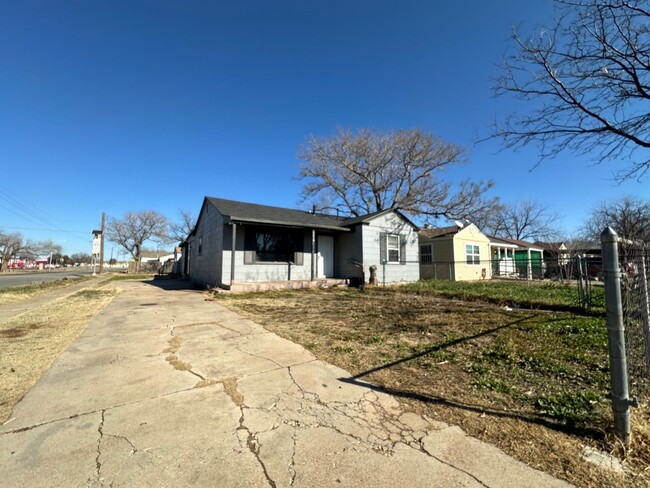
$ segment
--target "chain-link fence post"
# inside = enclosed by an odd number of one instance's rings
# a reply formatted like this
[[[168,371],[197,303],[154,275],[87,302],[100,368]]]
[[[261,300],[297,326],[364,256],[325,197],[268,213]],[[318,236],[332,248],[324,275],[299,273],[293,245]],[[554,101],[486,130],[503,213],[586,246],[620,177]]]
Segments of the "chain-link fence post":
[[[603,275],[605,290],[606,324],[607,331],[611,384],[611,397],[615,431],[625,444],[629,441],[630,433],[630,406],[635,403],[629,400],[627,370],[627,363],[625,347],[625,332],[623,320],[623,311],[621,295],[621,274],[618,259],[618,237],[616,233],[610,226],[601,232],[601,243],[603,263]]]

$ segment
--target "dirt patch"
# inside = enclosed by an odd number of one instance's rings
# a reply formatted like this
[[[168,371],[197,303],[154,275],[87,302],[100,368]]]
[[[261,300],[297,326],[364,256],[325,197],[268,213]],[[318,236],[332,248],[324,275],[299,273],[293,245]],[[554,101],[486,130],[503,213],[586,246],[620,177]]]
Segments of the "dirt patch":
[[[116,296],[117,290],[93,290],[93,293],[80,292],[12,318],[0,324],[0,400],[0,422],[6,421],[10,416],[14,406],[36,382],[53,362],[87,326],[91,319]]]
[[[346,369],[352,376],[349,381],[370,381],[402,401],[408,409],[461,427],[471,435],[495,445],[531,466],[583,487],[650,485],[648,414],[647,406],[633,412],[634,434],[631,444],[624,450],[612,434],[610,405],[605,396],[609,388],[605,326],[602,318],[566,313],[512,310],[475,301],[467,302],[430,296],[375,289],[363,293],[356,290],[303,290],[244,295],[219,295],[218,301],[283,337],[303,345],[321,359]],[[624,463],[625,475],[585,461],[583,456],[585,446],[614,455]]]

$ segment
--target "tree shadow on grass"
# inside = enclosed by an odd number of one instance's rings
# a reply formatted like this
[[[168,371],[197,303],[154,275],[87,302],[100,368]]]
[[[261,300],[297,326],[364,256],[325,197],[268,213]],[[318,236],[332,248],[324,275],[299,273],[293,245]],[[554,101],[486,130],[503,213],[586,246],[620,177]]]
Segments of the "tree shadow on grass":
[[[499,410],[481,405],[465,403],[442,397],[409,390],[378,386],[360,379],[364,377],[380,371],[392,368],[399,365],[474,339],[493,334],[499,331],[522,323],[540,315],[535,314],[475,334],[436,344],[418,353],[376,367],[346,378],[337,378],[342,382],[360,386],[399,397],[420,401],[424,403],[449,407],[474,412],[478,414],[499,418],[510,418],[539,425],[557,431],[577,436],[599,439],[604,437],[604,433],[600,430],[581,426],[563,424],[549,419],[543,416],[527,412],[518,412],[514,410],[506,411]]]

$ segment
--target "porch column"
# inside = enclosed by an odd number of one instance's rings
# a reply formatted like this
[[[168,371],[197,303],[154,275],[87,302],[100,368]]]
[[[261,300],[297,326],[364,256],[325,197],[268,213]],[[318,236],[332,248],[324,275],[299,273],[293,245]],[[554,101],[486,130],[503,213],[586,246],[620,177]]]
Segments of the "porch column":
[[[527,257],[528,261],[527,268],[527,273],[528,277],[527,278],[528,280],[532,280],[532,271],[531,252],[529,247],[527,250]]]
[[[312,229],[311,234],[311,281],[315,281],[315,257],[316,233],[315,229]]]
[[[231,255],[231,265],[230,282],[231,287],[235,280],[235,267],[236,239],[237,224],[233,222],[232,224]]]

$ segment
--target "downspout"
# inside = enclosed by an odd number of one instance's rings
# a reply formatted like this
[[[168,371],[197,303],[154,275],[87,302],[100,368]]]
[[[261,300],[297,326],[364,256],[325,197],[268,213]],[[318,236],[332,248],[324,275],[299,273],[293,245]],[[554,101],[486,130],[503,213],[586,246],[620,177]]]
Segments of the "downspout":
[[[232,224],[231,257],[230,287],[234,284],[235,278],[235,266],[236,240],[236,236],[237,224],[233,222]]]
[[[311,281],[315,281],[315,253],[316,237],[316,233],[315,229],[312,229],[311,236]]]

